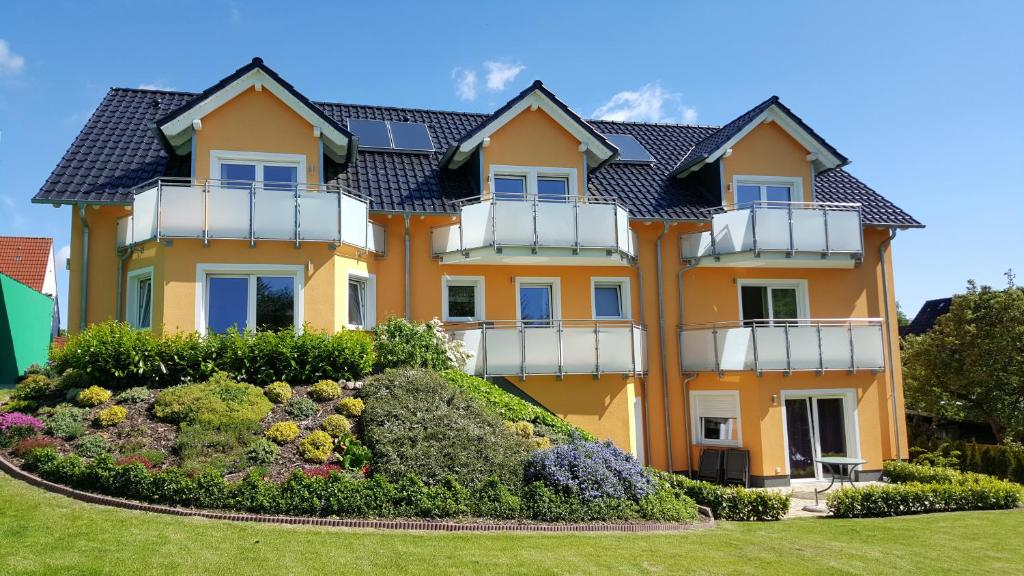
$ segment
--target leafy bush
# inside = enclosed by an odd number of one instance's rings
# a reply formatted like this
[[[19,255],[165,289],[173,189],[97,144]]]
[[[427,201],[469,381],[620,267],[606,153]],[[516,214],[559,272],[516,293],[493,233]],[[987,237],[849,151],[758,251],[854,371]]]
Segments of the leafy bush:
[[[278,444],[286,444],[295,440],[299,435],[299,429],[295,422],[288,421],[276,423],[270,426],[264,434],[266,438]]]
[[[347,418],[341,415],[336,414],[327,416],[321,424],[320,428],[334,438],[338,438],[347,433],[351,430],[351,424]]]
[[[336,406],[336,411],[340,414],[347,417],[357,417],[361,415],[365,406],[362,399],[348,397],[350,398],[342,398]]]
[[[14,412],[35,412],[39,406],[38,402],[28,400],[12,399],[0,405],[0,414]]]
[[[212,428],[240,426],[254,429],[270,413],[272,406],[259,388],[248,384],[235,382],[226,373],[218,372],[205,383],[176,386],[165,390],[157,395],[153,408],[154,415],[162,420],[174,423],[185,423],[201,425]]]
[[[374,330],[375,348],[375,369],[379,371],[392,368],[425,368],[440,371],[451,369],[461,369],[465,364],[467,356],[460,343],[450,339],[436,319],[428,323],[411,322],[396,316],[390,316],[385,322],[376,326]]]
[[[312,400],[306,397],[292,397],[287,403],[285,407],[285,412],[291,417],[300,421],[306,420],[313,416],[317,411],[317,406]]]
[[[216,427],[185,423],[181,425],[176,444],[176,450],[182,462],[183,468],[193,473],[213,472],[222,473],[235,470],[244,457],[245,450],[254,438],[251,429],[248,425],[238,423]]]
[[[533,437],[535,429],[531,423],[526,421],[520,421],[518,422],[505,422],[506,427],[512,432],[518,436],[525,439],[530,439]]]
[[[373,454],[375,472],[394,478],[416,475],[429,485],[433,485],[451,476],[463,486],[472,487],[484,479],[493,476],[510,485],[518,485],[521,481],[523,463],[528,453],[527,443],[507,430],[500,418],[483,408],[461,390],[449,384],[437,374],[428,370],[405,369],[387,371],[371,378],[364,384],[363,393],[366,405],[361,419],[364,441]]]
[[[276,404],[281,404],[286,402],[291,398],[293,393],[291,387],[287,382],[279,381],[275,381],[270,384],[264,389],[264,393],[270,401]]]
[[[76,453],[83,457],[90,458],[94,458],[103,454],[107,454],[111,452],[111,446],[108,440],[102,436],[97,434],[93,434],[84,437],[80,440],[76,449]]]
[[[60,404],[53,408],[40,412],[46,425],[45,431],[53,436],[67,440],[78,438],[85,433],[84,420],[89,410],[75,407],[69,404]]]
[[[546,410],[505,391],[492,383],[457,370],[450,370],[443,373],[445,379],[482,403],[491,411],[497,414],[504,420],[512,422],[528,422],[534,425],[536,433],[541,433],[547,436],[555,436],[557,440],[564,441],[576,436],[588,440],[597,440],[592,434],[570,424]]]
[[[99,411],[96,418],[96,423],[103,427],[111,427],[123,423],[127,417],[127,409],[122,406],[114,405]]]
[[[982,473],[1024,484],[1024,449],[1017,445],[992,445],[958,441],[945,441],[930,445],[933,451],[926,455],[933,465],[954,465],[961,470]],[[942,460],[935,459],[942,456]]]
[[[20,381],[11,394],[11,399],[18,400],[36,402],[44,401],[53,396],[58,392],[57,383],[46,376],[42,374],[30,374]]]
[[[367,471],[372,458],[370,450],[366,447],[353,435],[349,433],[341,436],[337,443],[337,450],[342,466],[347,469],[359,470],[364,473]]]
[[[310,462],[325,463],[329,460],[334,448],[334,439],[326,432],[317,430],[312,432],[303,439],[299,445],[299,452],[303,459]]]
[[[45,427],[44,423],[37,418],[18,412],[10,412],[8,413],[0,414],[0,447],[6,447],[24,438],[36,435],[41,433]]]
[[[546,486],[559,493],[577,497],[587,503],[603,498],[626,499],[636,502],[653,493],[656,487],[655,481],[635,458],[619,449],[613,443],[575,440],[567,444],[534,453],[525,464],[524,477],[527,482],[543,482]]]
[[[320,380],[308,389],[308,396],[314,400],[324,402],[334,400],[340,396],[340,387],[337,382],[330,380]]]
[[[12,454],[18,457],[23,457],[35,450],[45,448],[53,448],[56,443],[54,439],[46,436],[33,436],[24,438],[17,442],[11,450]]]
[[[147,401],[149,398],[149,390],[145,387],[132,387],[122,392],[115,397],[116,401],[121,404],[135,404]]]
[[[783,519],[790,510],[791,495],[761,490],[753,490],[731,486],[722,486],[706,482],[693,480],[685,476],[658,471],[652,471],[659,481],[672,487],[687,495],[699,505],[709,508],[716,519],[736,521],[771,521]]]
[[[246,450],[245,457],[247,463],[252,466],[268,466],[274,463],[277,459],[279,452],[278,446],[272,441],[262,438],[258,438],[251,443]]]
[[[101,382],[116,388],[125,388],[136,385],[152,385],[162,371],[160,359],[157,354],[156,339],[150,331],[138,331],[125,323],[106,322],[92,325],[78,334],[69,337],[64,346],[51,348],[50,363],[55,372],[61,374],[72,369],[83,381]]]
[[[112,398],[112,393],[108,390],[98,386],[93,385],[81,391],[77,396],[76,401],[80,406],[89,407],[93,407],[98,406],[107,402]]]

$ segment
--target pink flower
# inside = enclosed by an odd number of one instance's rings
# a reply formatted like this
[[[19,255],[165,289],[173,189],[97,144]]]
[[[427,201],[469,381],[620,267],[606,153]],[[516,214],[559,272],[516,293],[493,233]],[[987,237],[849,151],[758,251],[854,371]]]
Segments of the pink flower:
[[[42,421],[34,417],[22,413],[14,412],[0,415],[0,431],[6,431],[11,428],[33,428],[38,432],[43,431],[44,425]]]

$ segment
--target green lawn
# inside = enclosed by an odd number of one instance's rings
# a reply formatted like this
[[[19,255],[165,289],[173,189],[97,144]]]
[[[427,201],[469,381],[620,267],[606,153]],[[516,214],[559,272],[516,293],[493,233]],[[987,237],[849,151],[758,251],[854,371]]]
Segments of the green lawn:
[[[688,573],[813,574],[834,573],[1007,574],[1024,572],[1024,511],[975,512],[872,520],[799,519],[777,523],[725,523],[713,531],[653,535],[429,534],[284,527],[181,518],[92,506],[36,489],[0,474],[0,574],[304,574],[333,572],[340,574],[384,573],[391,574],[533,574]]]

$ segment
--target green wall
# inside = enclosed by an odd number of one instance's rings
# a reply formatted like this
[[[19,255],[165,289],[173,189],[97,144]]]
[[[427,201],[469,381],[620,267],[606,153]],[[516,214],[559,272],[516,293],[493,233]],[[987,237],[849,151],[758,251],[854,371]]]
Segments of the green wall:
[[[33,364],[46,364],[51,339],[52,317],[54,304],[51,298],[20,283],[0,273],[0,386],[13,384],[26,369]]]

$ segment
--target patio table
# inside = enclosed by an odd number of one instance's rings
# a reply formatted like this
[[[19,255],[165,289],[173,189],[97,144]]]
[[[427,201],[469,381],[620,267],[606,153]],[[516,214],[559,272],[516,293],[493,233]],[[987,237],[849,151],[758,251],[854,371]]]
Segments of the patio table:
[[[832,477],[829,485],[820,491],[815,488],[815,504],[818,505],[818,495],[826,492],[832,488],[836,480],[839,479],[841,489],[847,480],[854,489],[855,487],[852,475],[856,468],[866,463],[866,460],[857,458],[834,456],[823,457],[815,458],[815,461],[827,468]]]

